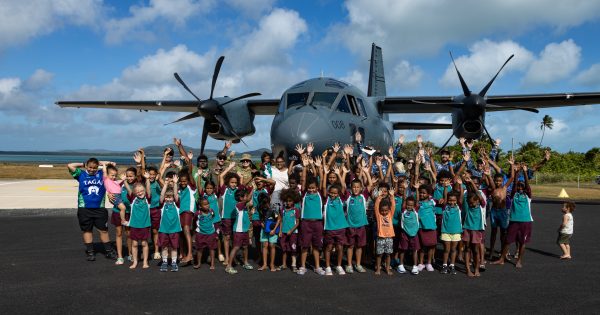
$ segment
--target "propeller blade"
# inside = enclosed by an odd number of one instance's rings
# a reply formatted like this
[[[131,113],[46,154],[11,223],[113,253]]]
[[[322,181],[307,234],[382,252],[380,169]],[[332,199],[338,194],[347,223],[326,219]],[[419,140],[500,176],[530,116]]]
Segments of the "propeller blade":
[[[539,113],[539,110],[534,108],[523,107],[513,106],[507,106],[491,104],[487,103],[489,104],[486,104],[486,107],[493,108],[504,108],[509,109],[522,110],[531,112],[535,113]]]
[[[202,100],[193,93],[181,78],[178,74],[179,73],[174,73],[174,75],[176,79],[184,88],[185,89],[192,95],[200,102],[202,102]]]
[[[457,67],[454,60],[453,56],[451,52],[449,52],[453,63],[459,78],[463,92],[464,95],[468,97],[469,96],[471,95],[471,92],[468,87],[462,76]]]
[[[415,100],[412,100],[410,101],[416,104],[436,105],[449,106],[447,107],[458,108],[462,108],[462,103],[445,102],[445,103],[428,102]]]
[[[208,128],[207,123],[208,123],[205,119],[203,126],[201,142],[201,146],[200,153],[202,155],[204,151],[204,150],[208,135]]]
[[[229,121],[220,115],[215,115],[215,119],[224,126],[235,136],[243,143],[248,147],[248,146],[238,134],[233,131],[233,129]]]
[[[493,148],[495,144],[493,139],[491,135],[487,129],[485,125],[481,119],[479,120],[483,127],[485,131],[488,136],[489,139],[492,146]]]
[[[440,153],[448,144],[454,136],[452,133],[451,135],[448,139],[443,145],[436,153],[436,154],[440,154]]]
[[[261,95],[261,93],[253,92],[255,93],[249,93],[235,98],[228,101],[224,103],[220,104],[220,106],[223,106],[227,104],[238,100],[255,96]]]
[[[164,124],[165,126],[168,125],[179,122],[195,118],[200,117],[202,117],[201,116],[199,112],[194,112],[179,119],[170,123]]]
[[[514,54],[509,57],[498,71],[496,74],[488,83],[479,93],[480,96],[483,97],[485,96],[488,90],[491,86],[494,81],[499,74],[506,65],[514,56]]]
[[[210,97],[209,99],[213,99],[213,94],[217,79],[223,62],[225,57],[224,56],[220,56],[215,66],[215,69],[213,74],[211,90]]]

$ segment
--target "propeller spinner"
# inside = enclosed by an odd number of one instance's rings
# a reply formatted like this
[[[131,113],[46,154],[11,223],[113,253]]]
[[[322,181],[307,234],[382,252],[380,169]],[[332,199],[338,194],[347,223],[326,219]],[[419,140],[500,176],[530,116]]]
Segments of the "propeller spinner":
[[[221,56],[217,61],[213,75],[210,95],[209,99],[202,100],[195,94],[190,89],[179,75],[178,73],[174,73],[175,78],[183,87],[187,91],[198,101],[197,111],[187,115],[168,124],[170,124],[200,117],[204,117],[205,121],[203,125],[201,145],[200,154],[203,154],[209,131],[209,126],[205,120],[216,121],[221,124],[224,128],[230,132],[245,144],[241,137],[235,133],[230,122],[226,117],[222,115],[224,106],[235,101],[255,96],[262,95],[256,92],[243,95],[232,99],[228,99],[225,103],[221,103],[213,97],[214,90],[222,64],[224,60],[224,56]]]

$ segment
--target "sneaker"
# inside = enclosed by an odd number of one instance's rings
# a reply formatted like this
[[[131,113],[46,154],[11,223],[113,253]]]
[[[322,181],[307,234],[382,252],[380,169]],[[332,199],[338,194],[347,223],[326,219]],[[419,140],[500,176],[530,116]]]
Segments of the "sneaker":
[[[361,265],[356,265],[355,267],[357,272],[361,273],[365,273],[366,271],[366,269]]]
[[[423,271],[425,269],[425,265],[423,264],[419,264],[417,265],[418,271]]]
[[[117,258],[116,262],[115,260],[115,265],[123,265],[124,263],[124,259],[122,258]]]
[[[306,270],[307,271],[305,267],[302,267],[298,268],[297,274],[302,276],[306,274]]]
[[[130,255],[129,254],[126,258],[128,262],[132,262],[132,256]]]
[[[328,276],[332,276],[333,274],[331,267],[326,267],[325,271],[325,275]]]
[[[97,260],[95,258],[95,252],[93,251],[86,251],[87,262],[88,261],[93,261]]]
[[[449,270],[449,271],[452,275],[456,275],[457,273],[457,272],[454,265],[450,265]]]
[[[298,268],[295,266],[291,266],[291,269],[293,273],[297,273],[298,272]]]
[[[428,264],[426,265],[426,269],[429,273],[430,272],[434,271],[434,269],[432,265],[433,264]]]
[[[447,274],[448,272],[448,267],[447,265],[443,265],[440,271],[441,274]]]
[[[480,267],[479,265],[480,272],[485,272],[486,270],[486,265],[484,264],[480,264]]]
[[[411,273],[414,275],[418,275],[419,273],[418,265],[417,267],[416,265],[412,267]]]
[[[320,268],[316,268],[314,269],[315,273],[319,274],[320,275],[324,275],[326,274],[325,269],[324,271],[322,267],[318,267]],[[331,273],[331,270],[330,271]]]
[[[406,273],[406,269],[405,269],[404,265],[400,264],[402,265],[398,265],[397,269],[396,267],[398,273],[404,274]]]
[[[160,271],[163,272],[167,272],[168,270],[168,263],[166,262],[162,262],[160,266]]]
[[[177,272],[179,269],[179,267],[177,263],[172,263],[171,266],[171,271],[173,272]]]
[[[254,269],[252,265],[248,264],[244,264],[243,267],[244,269],[248,270],[252,270]]]
[[[157,252],[155,252],[153,256],[153,259],[156,260],[160,260],[161,258],[161,254]]]
[[[232,275],[237,273],[238,271],[232,267],[226,267],[225,270],[225,272],[229,273],[227,274],[232,274]]]
[[[219,262],[224,262],[225,260],[225,259],[224,255],[220,254],[219,256],[218,254],[218,258]]]
[[[341,266],[337,266],[336,269],[337,274],[340,275],[344,275],[347,273],[343,270],[345,269]]]
[[[117,258],[117,254],[115,250],[113,249],[114,250],[110,250],[106,252],[105,257],[108,259],[115,260]]]
[[[350,265],[348,265],[347,267],[346,265],[345,271],[346,273],[351,274],[354,272],[354,268]]]

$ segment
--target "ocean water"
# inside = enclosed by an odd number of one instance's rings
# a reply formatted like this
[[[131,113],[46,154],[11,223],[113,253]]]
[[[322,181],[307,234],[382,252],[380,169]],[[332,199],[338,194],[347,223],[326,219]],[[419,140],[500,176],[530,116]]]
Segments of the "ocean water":
[[[85,162],[88,158],[93,157],[105,161],[111,161],[116,163],[119,165],[130,165],[135,164],[132,157],[128,156],[102,155],[91,156],[89,155],[61,155],[25,154],[0,154],[0,162],[23,163],[52,164],[65,164],[73,162]],[[148,156],[146,159],[147,164],[152,164],[159,165],[163,158],[159,156]]]

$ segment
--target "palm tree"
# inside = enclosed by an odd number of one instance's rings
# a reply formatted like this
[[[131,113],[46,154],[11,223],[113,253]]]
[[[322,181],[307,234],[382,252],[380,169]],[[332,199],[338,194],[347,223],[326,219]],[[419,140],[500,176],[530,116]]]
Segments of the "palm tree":
[[[546,129],[551,129],[553,128],[553,124],[554,122],[552,117],[548,115],[545,115],[540,125],[540,129],[542,130],[542,136],[540,142],[540,147],[541,145],[543,140],[544,134]]]

